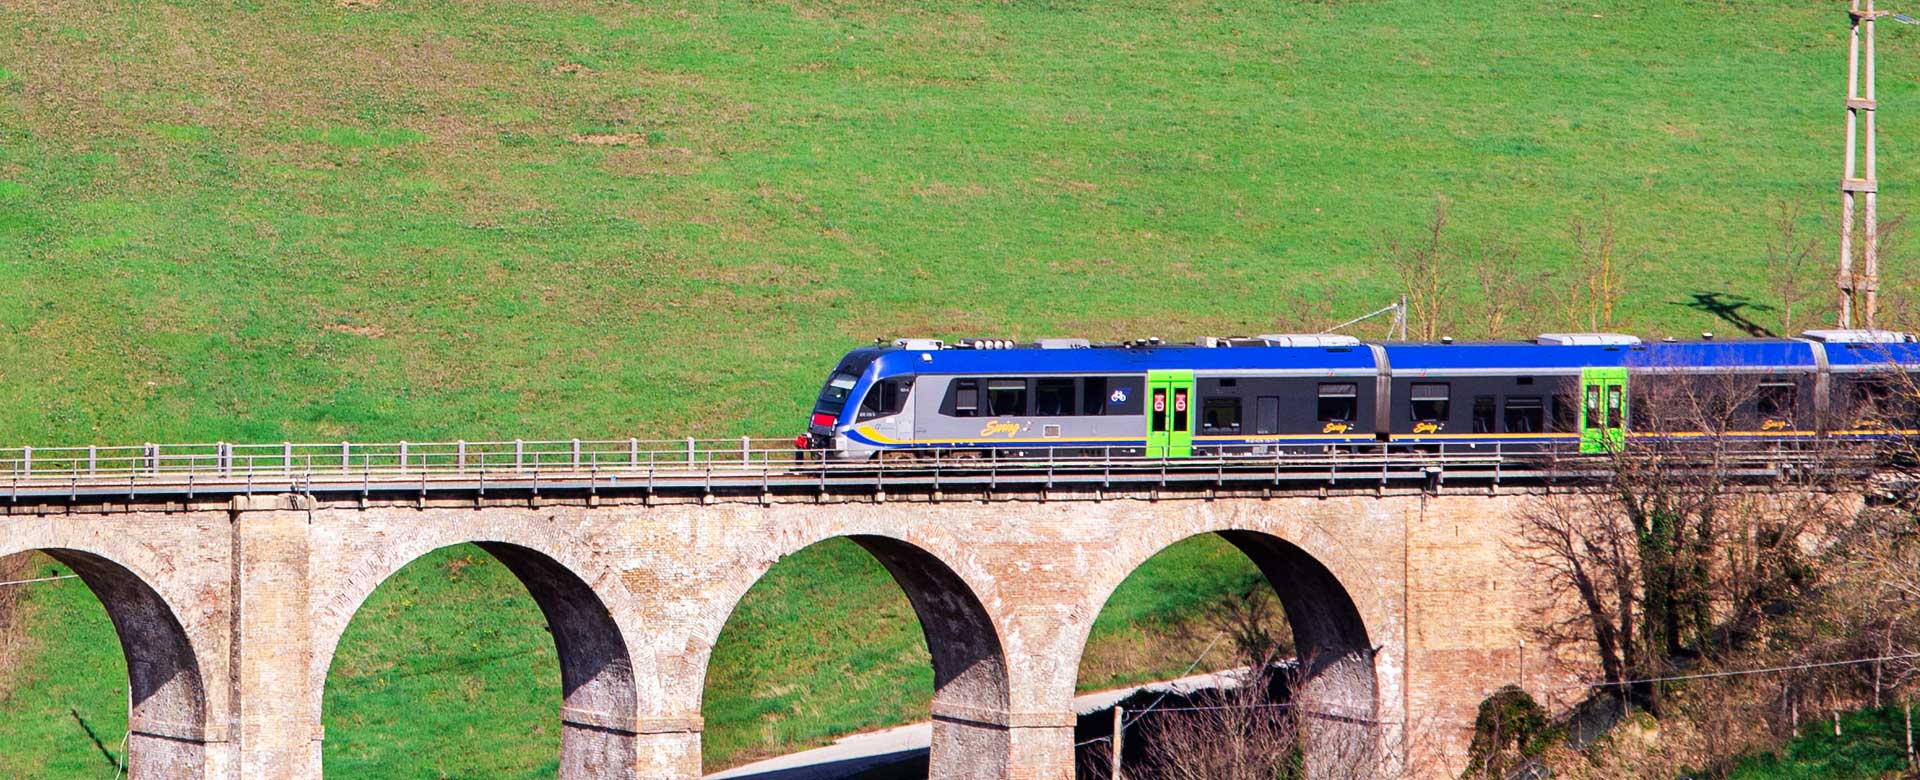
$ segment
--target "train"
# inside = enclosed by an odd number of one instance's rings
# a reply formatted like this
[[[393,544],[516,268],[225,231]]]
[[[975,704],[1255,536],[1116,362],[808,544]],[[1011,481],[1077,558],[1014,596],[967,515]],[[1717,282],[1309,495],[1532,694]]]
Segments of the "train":
[[[1687,433],[1634,419],[1655,386],[1739,385],[1739,392],[1724,389],[1724,422],[1715,433],[1760,440],[1893,436],[1920,428],[1910,412],[1888,413],[1920,377],[1920,346],[1911,334],[1885,330],[1823,329],[1788,338],[1650,340],[1619,333],[1550,333],[1519,342],[1371,342],[1339,334],[1274,334],[1173,344],[1150,338],[1103,345],[1084,339],[1003,340],[901,338],[849,350],[831,370],[795,447],[828,460],[1116,455],[1165,458],[1313,451],[1372,442],[1509,451],[1601,453],[1627,446],[1635,437]]]

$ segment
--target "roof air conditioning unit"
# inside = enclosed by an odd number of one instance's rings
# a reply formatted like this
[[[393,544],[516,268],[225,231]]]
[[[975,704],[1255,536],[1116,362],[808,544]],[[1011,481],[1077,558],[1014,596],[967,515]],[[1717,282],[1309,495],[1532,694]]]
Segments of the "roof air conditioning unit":
[[[1639,345],[1643,343],[1639,337],[1627,334],[1611,333],[1545,333],[1536,337],[1536,343],[1543,345],[1574,346],[1618,346]]]
[[[1806,339],[1824,343],[1845,344],[1882,344],[1915,342],[1916,338],[1911,334],[1896,331],[1857,329],[1813,329],[1804,331],[1801,336]]]
[[[1263,334],[1255,337],[1270,346],[1285,347],[1358,347],[1361,342],[1357,337],[1340,334]]]

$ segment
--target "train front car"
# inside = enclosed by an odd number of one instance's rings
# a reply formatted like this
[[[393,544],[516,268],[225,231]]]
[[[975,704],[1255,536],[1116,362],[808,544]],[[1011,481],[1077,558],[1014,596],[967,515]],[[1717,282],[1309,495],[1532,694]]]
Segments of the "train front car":
[[[813,407],[806,432],[794,441],[798,449],[834,460],[866,460],[881,452],[906,449],[904,440],[912,437],[913,413],[907,402],[913,390],[916,354],[943,348],[938,340],[898,339],[890,345],[858,348],[845,355],[829,375]],[[856,428],[867,430],[865,434],[855,432]]]

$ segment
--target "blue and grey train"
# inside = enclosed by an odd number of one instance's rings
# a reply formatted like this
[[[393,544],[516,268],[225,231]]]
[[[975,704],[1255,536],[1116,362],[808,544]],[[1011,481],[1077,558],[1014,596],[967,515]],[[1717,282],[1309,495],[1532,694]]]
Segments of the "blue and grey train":
[[[1765,439],[1883,436],[1920,425],[1862,413],[1866,405],[1883,406],[1920,374],[1920,346],[1911,335],[1887,331],[1815,330],[1796,338],[1648,342],[1625,334],[1563,333],[1514,342],[1366,342],[1338,335],[1271,335],[1246,338],[1209,338],[1178,345],[1149,340],[1099,346],[1082,339],[1045,339],[1027,345],[1001,340],[900,339],[852,350],[832,370],[797,446],[833,459],[906,458],[942,453],[951,457],[1109,454],[1160,457],[1302,451],[1369,442],[1504,447],[1569,452],[1603,452],[1634,438],[1635,387],[1656,375],[1739,378],[1749,386],[1733,403],[1731,435]]]

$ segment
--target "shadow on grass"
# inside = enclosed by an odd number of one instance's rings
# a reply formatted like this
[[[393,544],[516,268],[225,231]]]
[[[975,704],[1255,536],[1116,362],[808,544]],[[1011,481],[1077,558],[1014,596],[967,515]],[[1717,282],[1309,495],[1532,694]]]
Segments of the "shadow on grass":
[[[109,768],[118,773],[125,771],[125,767],[120,758],[116,757],[113,753],[103,742],[93,728],[74,707],[68,710],[76,722],[83,730],[97,750],[101,753]]]
[[[1769,329],[1757,323],[1748,316],[1747,312],[1768,312],[1773,310],[1772,306],[1753,302],[1745,296],[1718,291],[1698,291],[1691,294],[1692,301],[1672,303],[1678,305],[1704,312],[1732,326],[1743,334],[1753,337],[1771,337],[1776,335]]]

